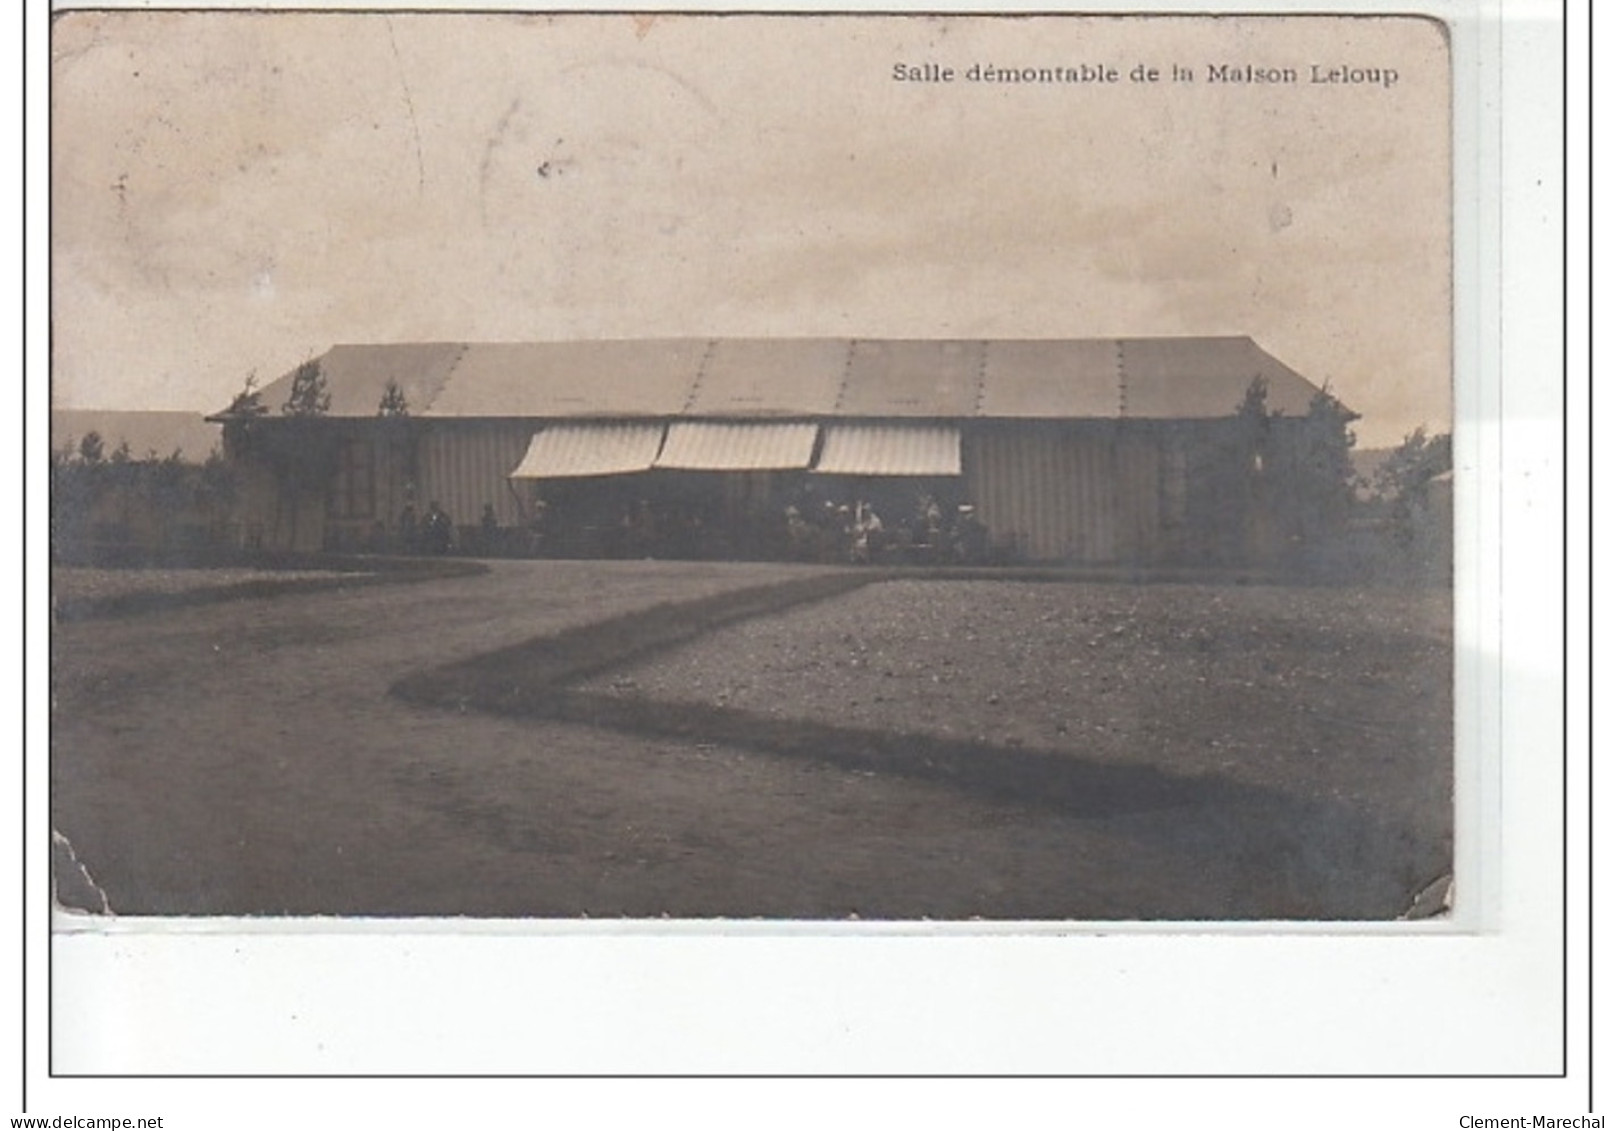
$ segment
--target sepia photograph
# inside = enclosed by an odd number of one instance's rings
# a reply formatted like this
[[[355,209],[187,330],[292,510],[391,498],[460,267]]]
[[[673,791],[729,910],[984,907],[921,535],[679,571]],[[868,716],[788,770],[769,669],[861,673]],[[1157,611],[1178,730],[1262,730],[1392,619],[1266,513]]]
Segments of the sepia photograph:
[[[1447,27],[1424,17],[548,14],[425,12],[67,11],[51,26],[50,851],[59,930],[133,919],[282,918],[992,924],[1405,924],[1454,916],[1471,891],[1455,863],[1452,69]]]

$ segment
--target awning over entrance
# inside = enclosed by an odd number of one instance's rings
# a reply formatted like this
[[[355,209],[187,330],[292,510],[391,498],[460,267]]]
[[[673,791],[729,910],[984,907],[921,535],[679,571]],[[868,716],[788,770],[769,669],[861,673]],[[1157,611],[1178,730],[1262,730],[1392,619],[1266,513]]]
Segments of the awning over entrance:
[[[534,435],[521,462],[508,476],[513,479],[572,478],[644,472],[654,465],[663,440],[663,426],[659,424],[627,423],[552,424]]]
[[[669,424],[665,443],[654,465],[659,468],[682,470],[750,471],[805,469],[810,465],[819,427],[814,423],[682,421]]]
[[[957,476],[961,474],[960,433],[957,427],[938,425],[835,424],[826,426],[824,445],[815,470],[821,473],[870,476]]]

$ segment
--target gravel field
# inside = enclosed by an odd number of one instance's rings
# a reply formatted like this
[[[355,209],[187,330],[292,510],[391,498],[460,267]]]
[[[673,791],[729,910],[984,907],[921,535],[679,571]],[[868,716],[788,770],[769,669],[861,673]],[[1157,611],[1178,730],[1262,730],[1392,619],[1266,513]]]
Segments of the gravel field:
[[[662,701],[705,702],[773,717],[967,740],[991,748],[1047,750],[1103,762],[1153,765],[1179,774],[1207,774],[1304,798],[1339,800],[1424,826],[1449,808],[1452,735],[1450,606],[1445,594],[1417,591],[1274,587],[1142,586],[982,581],[893,581],[872,585],[842,597],[722,629],[686,647],[588,682],[582,689]]]

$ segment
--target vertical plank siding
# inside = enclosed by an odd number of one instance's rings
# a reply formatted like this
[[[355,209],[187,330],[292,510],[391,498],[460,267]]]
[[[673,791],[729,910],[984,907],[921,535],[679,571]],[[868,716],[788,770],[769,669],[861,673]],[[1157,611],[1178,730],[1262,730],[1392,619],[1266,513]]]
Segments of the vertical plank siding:
[[[1121,533],[1118,550],[1124,559],[1140,562],[1158,561],[1161,556],[1161,492],[1160,488],[1161,446],[1159,432],[1153,429],[1145,434],[1130,429],[1118,434],[1115,452],[1116,507]]]
[[[480,421],[449,425],[436,421],[421,437],[418,456],[419,476],[416,493],[417,507],[421,512],[435,499],[457,526],[478,524],[484,504],[492,504],[501,525],[513,525],[522,521],[521,510],[506,478],[521,461],[536,428],[529,422]]]
[[[996,549],[1031,562],[1102,564],[1162,563],[1211,564],[1238,560],[1246,548],[1249,502],[1242,494],[1243,470],[1228,464],[1223,422],[1114,420],[963,422],[960,452],[965,497],[974,503]],[[366,437],[373,460],[374,514],[341,518],[325,513],[325,500],[296,500],[262,468],[238,506],[239,542],[269,548],[354,548],[395,532],[406,496],[412,495],[418,521],[436,500],[459,528],[476,526],[487,503],[502,527],[524,525],[525,482],[513,493],[508,476],[526,454],[538,423],[520,420],[410,421],[415,427],[392,438],[374,431]],[[731,513],[748,513],[773,504],[769,475],[746,473],[703,482],[699,489],[723,500]]]
[[[988,425],[967,430],[964,445],[965,485],[996,545],[1009,547],[1033,561],[1097,563],[1153,561],[1165,558],[1170,545],[1163,536],[1163,476],[1171,478],[1174,464],[1163,455],[1164,431],[1106,422],[1000,427]]]

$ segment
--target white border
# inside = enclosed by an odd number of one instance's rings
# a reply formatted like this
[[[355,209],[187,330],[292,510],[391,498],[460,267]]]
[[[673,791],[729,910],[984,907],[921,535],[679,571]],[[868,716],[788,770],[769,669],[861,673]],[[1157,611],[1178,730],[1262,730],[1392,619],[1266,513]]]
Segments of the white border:
[[[73,1031],[77,1055],[113,1058],[130,1071],[185,1065],[195,1071],[834,1072],[1553,1072],[1559,1068],[1559,918],[1559,419],[1559,61],[1554,7],[1540,3],[1420,6],[1423,11],[1467,18],[1476,65],[1461,64],[1464,27],[1454,36],[1459,138],[1456,361],[1460,374],[1457,458],[1472,489],[1460,497],[1461,545],[1474,545],[1458,612],[1473,644],[1465,658],[1483,691],[1470,723],[1482,740],[1498,735],[1508,756],[1464,784],[1482,810],[1498,809],[1497,845],[1468,845],[1499,900],[1478,933],[1415,939],[1357,935],[1123,932],[1037,937],[805,937],[786,929],[745,937],[552,932],[539,940],[495,929],[456,938],[435,925],[346,926],[286,938],[207,931],[64,933],[57,939],[58,1013],[94,1019]],[[826,1116],[816,1103],[905,1101],[904,1121],[941,1111],[1002,1123],[1080,1090],[1086,1111],[1132,1112],[1147,1126],[1203,1117],[1209,1096],[1236,1103],[1244,1126],[1341,1125],[1396,1112],[1392,1125],[1454,1124],[1460,1114],[1579,1113],[1586,1093],[1585,1075],[1566,1081],[1090,1081],[978,1086],[937,1103],[938,1087],[779,1084],[763,1103],[752,1085],[701,1086],[710,1113],[788,1123]],[[539,1094],[563,1104],[615,1095],[641,1115],[667,1117],[668,1088],[617,1082],[598,1089],[560,1081],[521,1092],[486,1082],[62,1080],[45,1078],[44,915],[34,914],[29,933],[29,1110],[32,1114],[193,1114],[207,1127],[227,1111],[234,1126],[343,1125],[431,1126],[436,1116],[483,1109],[478,1096]],[[28,460],[44,467],[44,240],[36,210],[28,225]],[[47,829],[43,721],[48,712],[41,585],[28,608],[29,830]],[[28,177],[32,209],[46,201],[44,27],[30,25]],[[1572,952],[1569,1068],[1585,1073],[1584,964]],[[1200,11],[1408,11],[1397,3],[1296,5],[1249,1],[1195,6]],[[1584,947],[1584,867],[1572,856],[1570,941]],[[30,549],[44,546],[44,495],[37,474],[28,500]],[[30,853],[29,911],[44,907],[44,849]],[[970,10],[970,5],[914,3],[881,9]]]

